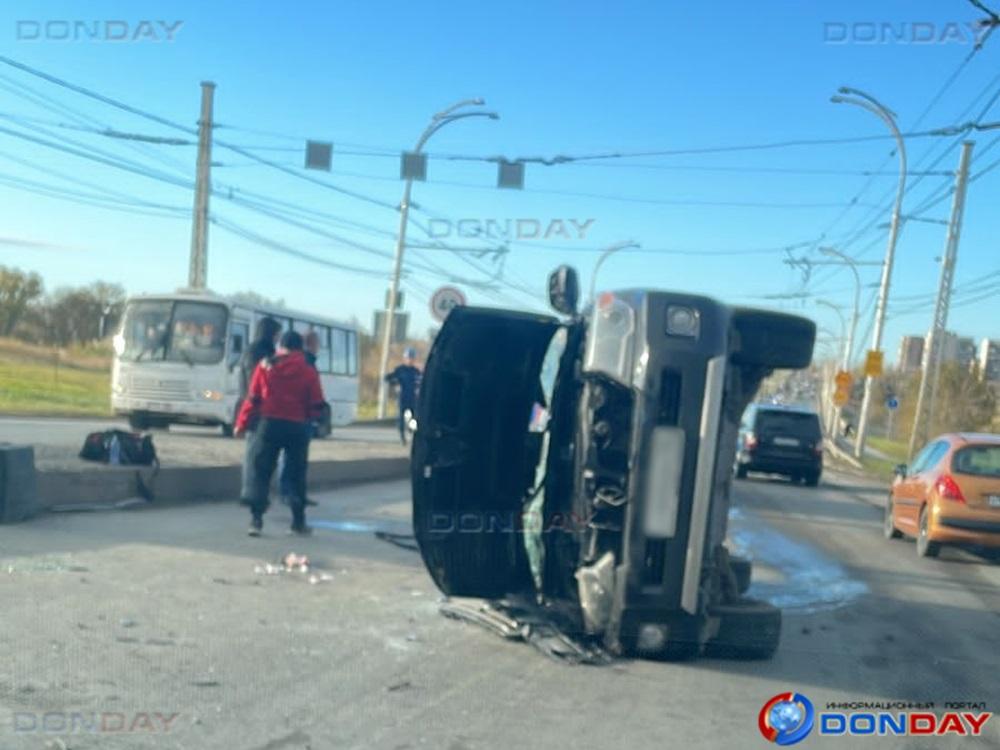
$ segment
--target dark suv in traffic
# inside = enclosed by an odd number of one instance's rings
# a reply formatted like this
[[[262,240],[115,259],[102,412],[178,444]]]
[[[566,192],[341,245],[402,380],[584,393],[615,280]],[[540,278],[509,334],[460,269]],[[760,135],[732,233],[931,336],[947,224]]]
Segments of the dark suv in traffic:
[[[735,471],[737,478],[745,478],[750,471],[786,475],[793,481],[804,481],[807,486],[818,486],[823,466],[823,451],[822,436],[819,418],[815,412],[806,409],[772,404],[754,404],[747,410],[741,423],[738,441]]]

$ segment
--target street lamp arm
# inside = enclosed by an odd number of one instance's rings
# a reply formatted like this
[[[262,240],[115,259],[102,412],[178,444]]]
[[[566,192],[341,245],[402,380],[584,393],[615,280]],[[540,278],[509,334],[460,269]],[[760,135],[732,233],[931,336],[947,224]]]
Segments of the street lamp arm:
[[[444,118],[457,109],[466,106],[481,106],[485,105],[485,100],[480,97],[476,97],[458,101],[433,115],[433,119],[436,120]]]
[[[414,152],[419,153],[427,142],[435,133],[446,125],[457,120],[469,117],[487,117],[490,119],[499,119],[499,114],[492,112],[487,112],[478,111],[474,112],[468,112],[450,115],[440,118],[435,117],[422,134],[415,147]]]

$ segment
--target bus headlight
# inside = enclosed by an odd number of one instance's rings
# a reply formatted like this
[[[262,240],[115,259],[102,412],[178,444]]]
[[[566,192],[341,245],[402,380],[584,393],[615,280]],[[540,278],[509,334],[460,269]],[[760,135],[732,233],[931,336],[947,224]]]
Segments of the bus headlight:
[[[121,357],[125,350],[125,340],[123,334],[116,334],[113,338],[113,348],[117,356]]]
[[[205,400],[216,401],[221,401],[223,397],[222,392],[214,390],[204,390],[201,395]]]

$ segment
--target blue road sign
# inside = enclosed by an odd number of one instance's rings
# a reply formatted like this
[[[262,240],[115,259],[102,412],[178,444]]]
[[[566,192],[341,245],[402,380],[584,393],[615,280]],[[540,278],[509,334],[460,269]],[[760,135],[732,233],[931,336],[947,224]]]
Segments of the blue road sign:
[[[898,400],[895,396],[891,396],[887,398],[885,403],[887,408],[890,410],[896,410],[900,404]]]

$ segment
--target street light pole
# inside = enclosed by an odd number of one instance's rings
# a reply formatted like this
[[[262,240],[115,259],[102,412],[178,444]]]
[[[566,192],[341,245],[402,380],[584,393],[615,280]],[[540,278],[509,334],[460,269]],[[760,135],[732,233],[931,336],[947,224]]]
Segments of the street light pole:
[[[854,88],[842,87],[837,95],[831,97],[831,102],[851,104],[863,108],[880,118],[888,127],[896,141],[900,165],[899,181],[891,221],[887,248],[883,266],[875,317],[872,344],[873,350],[881,350],[895,250],[901,221],[901,207],[906,184],[907,168],[905,142],[897,126],[894,113],[869,94]],[[874,388],[874,377],[868,376],[865,381],[865,388],[861,411],[859,418],[854,453],[856,458],[861,458],[864,454]]]
[[[840,340],[842,348],[840,369],[846,370],[850,351],[848,342],[847,325],[840,306],[826,300],[817,299],[815,303],[833,310],[839,318],[841,325],[841,333]],[[827,406],[826,422],[828,427],[828,431],[831,437],[836,433],[836,426],[839,415],[840,408],[836,406],[831,398]]]
[[[382,346],[380,356],[378,402],[378,418],[384,418],[386,413],[386,398],[387,392],[385,379],[388,367],[389,351],[391,344],[404,253],[413,178],[407,176],[400,208],[400,220],[396,246],[389,298],[387,302],[383,324]],[[440,129],[451,122],[469,117],[487,117],[491,119],[500,119],[497,113],[478,110],[462,112],[455,111],[468,106],[481,106],[485,104],[482,98],[460,100],[434,115],[417,142],[413,153],[419,154],[430,137]]]
[[[854,259],[842,252],[832,247],[820,247],[820,253],[840,258],[852,271],[855,281],[855,287],[852,318],[848,332],[842,369],[846,371],[850,370],[850,362],[853,351],[854,343],[860,312],[861,281],[857,263]]]
[[[616,243],[604,249],[596,262],[592,273],[588,300],[592,305],[595,300],[596,279],[601,266],[609,256],[619,251],[629,248],[639,248],[640,244],[634,241],[629,240]]]

